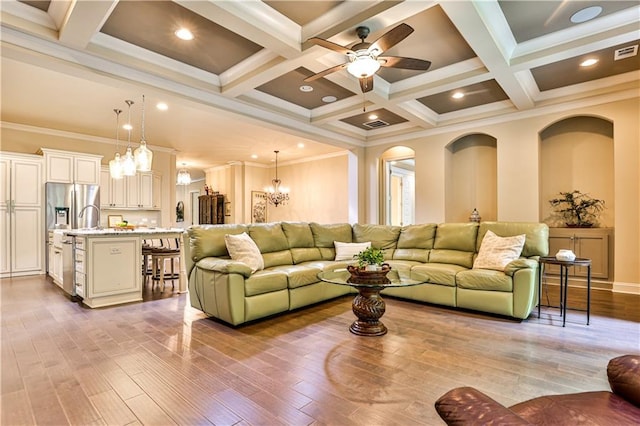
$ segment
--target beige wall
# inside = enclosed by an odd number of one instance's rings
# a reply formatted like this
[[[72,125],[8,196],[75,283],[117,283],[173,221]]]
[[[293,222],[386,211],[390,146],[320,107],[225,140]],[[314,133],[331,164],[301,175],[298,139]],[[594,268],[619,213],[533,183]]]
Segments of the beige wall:
[[[48,148],[89,154],[102,155],[101,165],[107,166],[116,151],[115,142],[112,144],[106,139],[88,137],[84,139],[80,136],[61,133],[60,135],[43,133],[34,128],[22,127],[15,129],[4,126],[0,129],[0,150],[14,152],[34,154],[41,148]],[[175,207],[176,203],[175,182],[176,169],[175,164],[175,154],[164,149],[159,149],[149,145],[154,154],[152,170],[162,176],[162,208],[158,225],[164,227],[175,226]],[[144,213],[137,213],[128,210],[129,217],[136,221],[144,216]],[[121,155],[125,150],[121,143],[120,148]],[[137,148],[138,143],[132,144],[133,149]]]
[[[614,226],[615,230],[614,249],[615,256],[614,289],[640,292],[640,176],[640,163],[639,98],[588,107],[553,111],[546,114],[523,118],[514,117],[511,121],[492,124],[479,124],[472,129],[467,128],[445,132],[402,143],[416,151],[416,222],[444,222],[447,216],[445,208],[447,174],[452,160],[447,158],[446,147],[452,142],[470,132],[487,134],[497,140],[497,219],[505,221],[541,221],[540,191],[541,173],[540,133],[552,124],[567,118],[579,116],[589,116],[600,117],[613,123],[613,197],[611,201]],[[386,144],[367,148],[365,167],[367,172],[366,199],[375,201],[366,203],[365,221],[377,222],[379,217],[377,179],[377,166],[383,153],[394,145]],[[601,166],[591,158],[587,161],[590,167]],[[611,168],[606,157],[601,159],[605,169]]]

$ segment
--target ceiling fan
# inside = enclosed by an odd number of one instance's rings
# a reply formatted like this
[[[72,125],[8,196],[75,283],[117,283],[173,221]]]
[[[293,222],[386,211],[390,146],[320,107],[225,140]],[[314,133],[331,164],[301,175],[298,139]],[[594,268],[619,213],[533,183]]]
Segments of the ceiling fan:
[[[402,23],[389,31],[372,43],[365,42],[365,38],[369,35],[370,29],[364,26],[356,27],[356,34],[361,41],[350,48],[342,46],[324,39],[316,37],[307,40],[315,44],[346,55],[348,61],[305,78],[304,82],[310,82],[342,69],[346,68],[349,73],[359,79],[361,89],[363,93],[373,90],[373,76],[380,67],[396,68],[426,71],[430,66],[432,62],[420,59],[391,56],[379,56],[384,52],[404,39],[415,30],[407,24]]]

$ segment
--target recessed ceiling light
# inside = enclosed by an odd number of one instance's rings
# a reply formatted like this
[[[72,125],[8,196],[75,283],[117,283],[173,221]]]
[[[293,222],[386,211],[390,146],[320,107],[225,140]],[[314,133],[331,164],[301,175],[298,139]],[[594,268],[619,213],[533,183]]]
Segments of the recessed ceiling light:
[[[573,14],[570,19],[572,23],[582,23],[593,19],[599,15],[603,10],[601,6],[592,6],[580,10]]]
[[[464,97],[465,96],[464,93],[460,92],[455,92],[452,96],[452,98],[456,99],[460,99]]]
[[[297,147],[300,148],[304,148],[305,144],[304,146],[304,143],[301,142],[297,144]]]
[[[123,125],[122,128],[126,130],[132,130],[133,128],[131,124],[127,123]]]
[[[251,157],[253,159],[257,159],[258,157],[258,155],[256,154],[252,154]]]
[[[337,99],[337,97],[333,96],[326,96],[321,99],[321,100],[326,103],[331,103],[336,101]]]
[[[194,37],[191,31],[185,28],[181,28],[174,32],[176,36],[181,39],[187,41],[193,40]]]
[[[597,63],[598,61],[598,59],[592,58],[588,59],[587,59],[580,63],[580,66],[584,67],[588,67],[593,65]]]
[[[375,114],[370,114],[368,117],[369,120],[374,120],[378,118],[379,117]]]
[[[303,85],[298,89],[303,92],[310,92],[314,90],[312,86],[307,85]]]
[[[156,106],[158,110],[160,110],[164,111],[168,110],[168,106],[167,104],[163,102],[158,102]]]

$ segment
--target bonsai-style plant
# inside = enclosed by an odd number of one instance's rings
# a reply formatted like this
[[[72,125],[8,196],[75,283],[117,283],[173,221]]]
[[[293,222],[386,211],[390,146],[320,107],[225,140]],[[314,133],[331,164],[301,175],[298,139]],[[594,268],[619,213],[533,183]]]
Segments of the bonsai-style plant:
[[[567,227],[591,227],[597,222],[600,212],[605,209],[604,200],[592,198],[588,194],[584,194],[577,190],[569,192],[559,192],[560,197],[548,200],[555,212],[563,218]]]
[[[361,268],[366,268],[367,265],[381,265],[384,261],[384,254],[383,250],[371,247],[364,249],[357,254],[353,256],[358,262],[358,266]]]

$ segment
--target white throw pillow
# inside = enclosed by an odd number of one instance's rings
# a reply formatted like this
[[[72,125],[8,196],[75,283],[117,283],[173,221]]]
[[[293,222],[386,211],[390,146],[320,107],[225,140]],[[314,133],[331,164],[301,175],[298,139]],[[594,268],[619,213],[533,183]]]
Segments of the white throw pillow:
[[[225,234],[225,243],[230,256],[233,260],[245,263],[250,267],[253,273],[264,268],[264,261],[259,249],[256,244],[246,232],[234,235],[230,234]]]
[[[526,236],[524,234],[510,237],[501,237],[488,230],[483,238],[479,252],[473,264],[473,269],[489,269],[503,271],[506,265],[510,262],[520,257],[525,241]]]
[[[335,253],[336,251],[335,261],[348,260],[353,260],[354,255],[355,255],[367,248],[371,247],[371,242],[357,243],[347,243],[334,241]]]

